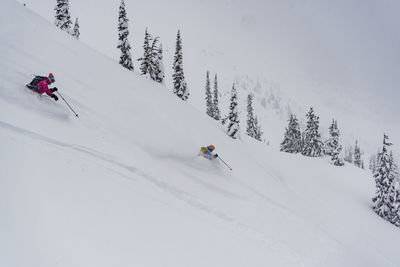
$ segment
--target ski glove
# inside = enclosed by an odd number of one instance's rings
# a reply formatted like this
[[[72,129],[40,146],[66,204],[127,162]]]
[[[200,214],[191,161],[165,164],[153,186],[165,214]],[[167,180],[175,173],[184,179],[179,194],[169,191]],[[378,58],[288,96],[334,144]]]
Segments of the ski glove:
[[[55,86],[54,88],[50,89],[51,92],[54,92],[58,90]]]
[[[51,94],[51,97],[54,98],[55,101],[58,101],[58,97],[54,94]]]

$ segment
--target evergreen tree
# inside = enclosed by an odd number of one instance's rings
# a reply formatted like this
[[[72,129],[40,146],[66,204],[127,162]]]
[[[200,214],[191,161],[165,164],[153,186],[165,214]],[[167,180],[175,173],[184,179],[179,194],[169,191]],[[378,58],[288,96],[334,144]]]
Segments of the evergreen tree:
[[[73,36],[77,39],[79,39],[80,33],[79,29],[79,25],[78,18],[76,18],[74,26],[72,33],[72,37]]]
[[[219,107],[218,92],[218,87],[217,74],[215,74],[214,83],[213,100],[213,118],[216,120],[220,120],[221,118]]]
[[[128,21],[129,21],[126,15],[125,6],[124,0],[121,0],[119,8],[119,19],[118,28],[119,42],[117,48],[121,49],[121,54],[119,64],[128,69],[133,71],[134,67],[133,69],[131,54],[130,51],[131,47],[128,40],[129,31],[128,28]]]
[[[71,27],[72,23],[71,18],[69,12],[69,1],[67,0],[57,0],[56,6],[55,6],[54,10],[56,11],[55,20],[55,25],[68,33],[71,33]]]
[[[353,164],[353,150],[352,146],[349,146],[345,148],[345,154],[344,161],[348,162],[349,163]]]
[[[325,154],[331,156],[334,149],[338,146],[339,146],[339,131],[337,127],[337,121],[333,119],[332,118],[332,122],[329,128],[330,137],[329,138],[326,142],[325,140]]]
[[[255,134],[254,138],[259,141],[262,141],[262,137],[263,133],[261,129],[261,126],[259,125],[257,117],[255,115],[254,122],[255,130]]]
[[[229,118],[229,114],[225,116],[221,119],[221,124],[224,125],[225,125]]]
[[[388,147],[392,145],[388,140],[388,136],[384,133],[383,146],[382,151],[378,155],[377,165],[374,174],[375,181],[377,190],[374,198],[372,199],[373,203],[373,208],[376,213],[380,216],[396,225],[400,225],[400,217],[399,210],[400,200],[398,188],[398,180],[397,182],[398,172],[397,165],[394,163],[393,154],[388,151]]]
[[[379,150],[377,154],[372,154],[370,157],[369,166],[369,168],[373,174],[375,172],[377,164],[377,155],[378,153],[379,155]]]
[[[183,66],[182,42],[181,38],[180,31],[178,30],[176,41],[176,48],[174,57],[173,68],[173,75],[174,93],[180,98],[185,101],[189,98],[189,94],[186,82],[184,77]]]
[[[210,80],[209,75],[209,71],[207,71],[206,76],[205,94],[206,106],[206,114],[210,116],[211,117],[213,117],[214,110],[213,105],[211,91]]]
[[[162,84],[164,84],[164,80],[165,76],[163,60],[163,51],[162,44],[160,43],[156,53],[157,55],[157,70],[156,81]]]
[[[363,163],[361,157],[361,151],[359,146],[358,145],[357,139],[355,144],[354,151],[354,160],[353,162],[355,166],[361,168],[363,167]]]
[[[334,164],[332,165],[339,166],[343,166],[344,164],[342,157],[340,156],[342,148],[342,147],[340,144],[338,147],[334,149],[332,154],[331,161]]]
[[[393,165],[394,172],[397,174],[389,189],[388,197],[390,205],[390,210],[391,210],[389,218],[389,221],[395,225],[399,227],[400,225],[400,181],[399,179],[397,166],[398,165],[394,164],[393,155],[391,151],[390,155]]]
[[[143,57],[138,59],[138,61],[141,61],[140,70],[141,75],[145,75],[148,78],[150,78],[150,70],[151,50],[150,42],[152,41],[152,37],[148,32],[147,27],[145,30],[145,35],[143,47],[144,51],[144,53]]]
[[[341,154],[342,147],[339,143],[340,132],[337,126],[337,121],[333,119],[332,122],[331,126],[329,127],[330,137],[325,143],[325,154],[331,156],[331,160],[334,165],[337,166],[342,166],[344,165],[343,161],[340,157],[340,152]]]
[[[249,136],[254,138],[256,133],[255,122],[254,114],[253,112],[254,110],[252,104],[253,98],[251,94],[249,94],[247,98],[247,125],[246,132]]]
[[[288,126],[285,131],[284,138],[284,139],[280,145],[280,150],[285,152],[292,153],[296,153],[301,152],[302,144],[301,138],[301,134],[298,120],[294,114],[290,114],[290,116]]]
[[[159,65],[159,56],[158,52],[159,48],[158,42],[159,44],[159,37],[156,37],[153,41],[151,46],[150,49],[150,55],[149,74],[151,79],[155,81],[159,78],[159,72],[160,74]]]
[[[306,128],[303,134],[303,141],[302,154],[306,156],[314,157],[318,157],[322,155],[323,151],[323,144],[321,141],[321,137],[319,131],[319,117],[315,115],[312,106],[306,116],[308,119]]]
[[[228,118],[228,122],[227,131],[228,135],[234,139],[240,138],[240,127],[238,113],[238,108],[237,91],[234,84],[233,84],[230,101],[229,113]]]

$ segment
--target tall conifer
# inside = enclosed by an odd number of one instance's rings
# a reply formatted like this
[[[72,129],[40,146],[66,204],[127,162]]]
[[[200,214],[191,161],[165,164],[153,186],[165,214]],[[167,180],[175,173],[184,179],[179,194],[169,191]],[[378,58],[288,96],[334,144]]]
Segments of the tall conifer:
[[[376,169],[377,163],[377,155],[379,154],[379,150],[377,154],[372,154],[370,157],[369,165],[369,169],[370,169],[372,173],[374,173]]]
[[[216,120],[220,120],[221,118],[221,116],[219,108],[219,102],[218,98],[219,96],[218,87],[217,74],[215,74],[214,81],[213,101],[213,118]]]
[[[162,50],[162,46],[159,41],[159,37],[153,38],[146,28],[143,48],[144,52],[143,56],[137,60],[142,62],[140,68],[141,74],[157,82],[162,83],[164,82],[164,71]]]
[[[133,71],[134,68],[132,64],[132,59],[130,51],[131,47],[128,40],[129,31],[128,28],[128,20],[125,8],[125,5],[124,0],[121,0],[119,8],[119,12],[118,27],[119,42],[117,48],[121,49],[121,54],[119,63],[124,67],[128,69]]]
[[[319,131],[319,117],[314,114],[314,111],[312,106],[306,116],[308,120],[306,128],[303,134],[303,141],[302,154],[306,156],[314,157],[318,157],[322,155],[323,151],[323,144],[321,141],[321,137]]]
[[[262,132],[261,127],[258,122],[257,116],[255,116],[254,120],[255,134],[254,138],[259,141],[263,141],[262,140],[263,130]]]
[[[71,18],[69,11],[69,1],[67,0],[57,0],[56,6],[55,6],[54,10],[56,11],[55,20],[55,24],[56,26],[70,34],[71,34],[71,27],[72,23]]]
[[[210,82],[209,73],[209,71],[207,71],[206,74],[206,79],[205,92],[206,110],[206,114],[210,116],[211,117],[213,117],[214,111],[212,99]]]
[[[344,161],[345,161],[352,164],[353,162],[353,148],[352,146],[348,146],[345,148],[345,152]]]
[[[164,84],[164,80],[165,76],[163,60],[163,51],[162,44],[160,43],[157,50],[157,70],[156,81],[162,84]]]
[[[372,200],[373,202],[373,209],[378,215],[387,220],[398,226],[400,225],[400,216],[399,212],[400,202],[398,183],[398,170],[397,166],[394,161],[392,152],[387,149],[392,145],[389,141],[388,135],[384,134],[382,151],[378,154],[377,165],[375,170],[374,175],[376,186],[376,193]]]
[[[341,154],[342,147],[339,142],[340,133],[338,128],[337,125],[337,121],[333,119],[332,118],[332,123],[330,127],[329,128],[330,137],[325,143],[325,154],[331,156],[331,160],[334,165],[336,166],[340,166],[344,165],[342,158],[340,156],[340,152]]]
[[[356,139],[354,150],[354,162],[353,162],[356,167],[363,168],[363,162],[361,158],[362,152],[361,154],[360,146],[359,148],[358,143]]]
[[[150,71],[151,58],[152,50],[151,52],[151,47],[152,37],[149,33],[147,27],[145,30],[145,34],[143,48],[144,52],[143,57],[139,58],[138,61],[141,61],[140,68],[140,73],[141,75],[145,75],[148,78],[150,78],[150,74],[151,70]]]
[[[290,114],[290,117],[288,122],[288,126],[285,131],[284,138],[284,139],[280,145],[280,150],[285,152],[292,153],[297,153],[301,152],[302,145],[301,144],[301,134],[298,120],[294,114]]]
[[[187,86],[184,75],[183,66],[182,42],[180,31],[178,30],[176,41],[176,46],[173,65],[173,76],[174,93],[180,98],[185,101],[187,100],[189,96],[189,92]]]
[[[247,101],[247,123],[246,132],[249,136],[254,138],[256,133],[255,122],[254,113],[254,109],[252,104],[253,98],[251,94],[248,94]]]
[[[230,101],[230,104],[228,118],[228,122],[227,131],[228,135],[234,139],[240,138],[240,127],[238,113],[238,106],[237,91],[234,84],[233,84]]]

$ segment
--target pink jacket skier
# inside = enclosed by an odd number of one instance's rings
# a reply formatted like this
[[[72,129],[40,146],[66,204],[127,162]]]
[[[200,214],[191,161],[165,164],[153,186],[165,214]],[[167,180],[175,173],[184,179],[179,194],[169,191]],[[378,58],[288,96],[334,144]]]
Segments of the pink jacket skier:
[[[51,84],[50,80],[47,77],[46,79],[40,82],[36,85],[38,90],[38,93],[42,94],[45,93],[50,96],[51,96],[52,93],[48,87],[48,84]]]
[[[36,76],[34,80],[28,85],[26,86],[30,89],[40,94],[46,93],[48,95],[53,98],[54,98],[57,102],[58,98],[54,93],[58,89],[56,87],[52,88],[50,88],[47,86],[56,81],[55,80],[54,76],[51,72],[48,77]]]

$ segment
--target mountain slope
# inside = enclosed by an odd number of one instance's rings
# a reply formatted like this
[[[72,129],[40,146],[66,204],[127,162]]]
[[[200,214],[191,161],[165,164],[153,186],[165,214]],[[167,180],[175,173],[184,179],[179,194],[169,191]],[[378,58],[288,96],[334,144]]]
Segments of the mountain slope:
[[[400,260],[395,245],[400,236],[398,230],[375,215],[369,206],[374,189],[373,181],[368,173],[350,166],[337,168],[322,160],[281,153],[245,137],[241,140],[233,140],[227,137],[222,126],[172,94],[165,88],[123,69],[113,61],[77,41],[14,1],[6,0],[0,4],[4,14],[0,19],[0,70],[0,145],[1,149],[0,194],[0,266],[9,266],[277,266],[399,266]],[[61,99],[57,102],[29,91],[23,86],[31,80],[30,74],[44,74],[53,71],[59,91],[80,115],[76,119]],[[209,161],[197,156],[198,148],[212,143],[216,146],[218,154],[232,166],[233,172],[217,161]]]
[[[400,59],[396,49],[400,45],[398,36],[399,22],[397,14],[399,3],[392,1],[382,4],[369,1],[361,5],[344,1],[267,1],[253,0],[245,2],[229,0],[217,1],[175,0],[165,1],[161,0],[143,1],[125,0],[128,17],[133,58],[137,59],[143,55],[143,41],[145,29],[155,36],[159,36],[164,48],[164,64],[166,68],[166,85],[171,87],[172,65],[177,29],[181,30],[183,41],[184,69],[191,95],[189,102],[200,110],[204,110],[204,91],[206,70],[218,74],[220,91],[224,96],[229,95],[233,82],[242,84],[267,80],[278,86],[283,94],[282,102],[290,102],[290,108],[301,120],[312,105],[320,117],[321,129],[327,129],[333,118],[337,119],[343,145],[354,146],[356,138],[364,154],[366,162],[370,155],[375,154],[381,142],[383,132],[388,133],[394,144],[400,144],[399,109],[396,101],[400,96],[397,89],[400,75],[397,63]],[[79,17],[81,25],[81,41],[117,60],[120,52],[116,49],[118,4],[113,1],[102,1],[82,0],[69,3],[71,15]],[[265,131],[265,137],[272,145],[280,142],[284,128],[270,122],[275,120],[273,110],[255,107],[261,126],[270,131]],[[54,0],[19,0],[52,23],[54,19]],[[247,94],[256,90],[239,88],[239,106],[245,110]],[[229,96],[220,99],[222,113],[226,113]],[[400,146],[394,145],[393,150],[396,159],[400,157]],[[260,82],[262,91],[269,91],[270,83]],[[254,102],[261,102],[264,96],[255,94]],[[286,113],[282,122],[286,125]]]

